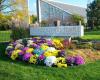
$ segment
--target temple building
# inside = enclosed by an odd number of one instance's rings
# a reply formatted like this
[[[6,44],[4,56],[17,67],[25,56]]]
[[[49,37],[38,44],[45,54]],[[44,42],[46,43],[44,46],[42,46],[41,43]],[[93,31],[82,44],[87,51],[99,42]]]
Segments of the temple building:
[[[81,7],[67,4],[56,2],[51,1],[47,0],[37,0],[37,10],[38,22],[45,25],[46,26],[55,26],[57,21],[60,22],[61,27],[62,26],[68,26],[72,25],[70,26],[77,25],[77,23],[73,22],[72,17],[72,15],[78,15],[82,17],[83,17],[85,22],[87,21],[86,13],[86,9]]]

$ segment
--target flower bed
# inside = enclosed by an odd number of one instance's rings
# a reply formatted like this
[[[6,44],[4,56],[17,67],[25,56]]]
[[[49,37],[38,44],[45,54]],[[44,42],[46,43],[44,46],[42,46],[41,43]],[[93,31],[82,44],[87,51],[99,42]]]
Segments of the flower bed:
[[[7,54],[9,58],[10,57],[13,60],[19,60],[31,63],[32,64],[45,65],[50,67],[54,66],[59,67],[64,67],[76,65],[80,65],[85,64],[85,61],[83,57],[79,55],[73,56],[67,56],[66,58],[66,54],[67,54],[64,49],[65,49],[65,45],[66,46],[64,42],[66,41],[64,40],[57,39],[53,39],[37,38],[31,38],[29,39],[23,39],[17,40],[13,42],[12,42],[7,46],[6,51],[6,56]]]

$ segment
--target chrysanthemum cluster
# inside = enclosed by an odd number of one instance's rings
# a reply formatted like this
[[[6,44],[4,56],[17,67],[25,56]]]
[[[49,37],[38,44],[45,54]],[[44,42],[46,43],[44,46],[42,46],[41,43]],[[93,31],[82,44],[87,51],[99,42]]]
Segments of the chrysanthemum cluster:
[[[9,57],[13,60],[19,60],[31,63],[31,64],[35,64],[44,65],[51,67],[52,66],[63,67],[67,67],[67,62],[69,63],[67,60],[66,62],[65,54],[66,54],[63,48],[64,48],[64,47],[61,40],[57,39],[52,39],[36,38],[32,38],[28,39],[23,39],[17,40],[14,42],[10,43],[6,49],[6,53],[8,56]],[[81,59],[77,57],[76,60],[77,64],[82,64]]]
[[[85,63],[85,61],[83,57],[81,56],[70,56],[66,58],[67,64],[71,66],[78,65],[86,64]]]

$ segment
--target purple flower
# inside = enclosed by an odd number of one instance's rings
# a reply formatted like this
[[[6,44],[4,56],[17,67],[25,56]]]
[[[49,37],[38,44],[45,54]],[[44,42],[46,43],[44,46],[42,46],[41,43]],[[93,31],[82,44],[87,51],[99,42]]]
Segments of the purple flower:
[[[46,39],[42,38],[41,37],[38,41],[38,42],[43,43],[47,42],[46,41]]]
[[[9,52],[14,50],[14,48],[10,48],[6,50],[7,52],[8,54]]]
[[[76,56],[75,59],[75,63],[76,65],[80,65],[85,64],[84,58],[80,56]]]
[[[27,53],[25,55],[24,53],[23,59],[24,61],[28,61],[32,55],[33,54]]]
[[[39,43],[38,41],[37,45],[40,46],[44,43]]]
[[[67,57],[66,61],[68,65],[73,66],[75,61],[75,58],[71,56]]]
[[[18,44],[15,42],[13,42],[14,47]]]
[[[47,42],[48,46],[52,46],[52,44],[53,46],[52,41],[48,40],[47,40],[46,44]]]
[[[40,46],[36,44],[31,45],[35,48],[40,48]]]
[[[59,52],[58,56],[63,57],[65,56],[65,51],[63,50]]]
[[[24,52],[22,51],[18,53],[20,56],[24,54]]]
[[[11,57],[13,51],[10,51],[7,53],[8,57]]]
[[[37,42],[38,39],[37,38],[33,38],[32,40],[33,42]]]
[[[24,48],[23,49],[24,52],[30,48],[26,47]]]
[[[71,57],[67,57],[66,61],[67,59],[67,64],[70,65],[80,65],[85,64],[84,58],[80,56],[75,56],[77,57],[69,56]]]

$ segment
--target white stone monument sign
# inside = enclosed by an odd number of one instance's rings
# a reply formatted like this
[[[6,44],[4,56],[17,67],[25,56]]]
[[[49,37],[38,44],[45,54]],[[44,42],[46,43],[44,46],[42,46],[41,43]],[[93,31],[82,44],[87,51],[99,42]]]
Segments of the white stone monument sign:
[[[30,35],[33,36],[47,36],[50,37],[48,36],[62,37],[80,37],[84,36],[84,27],[82,26],[61,26],[57,27],[30,27]]]

